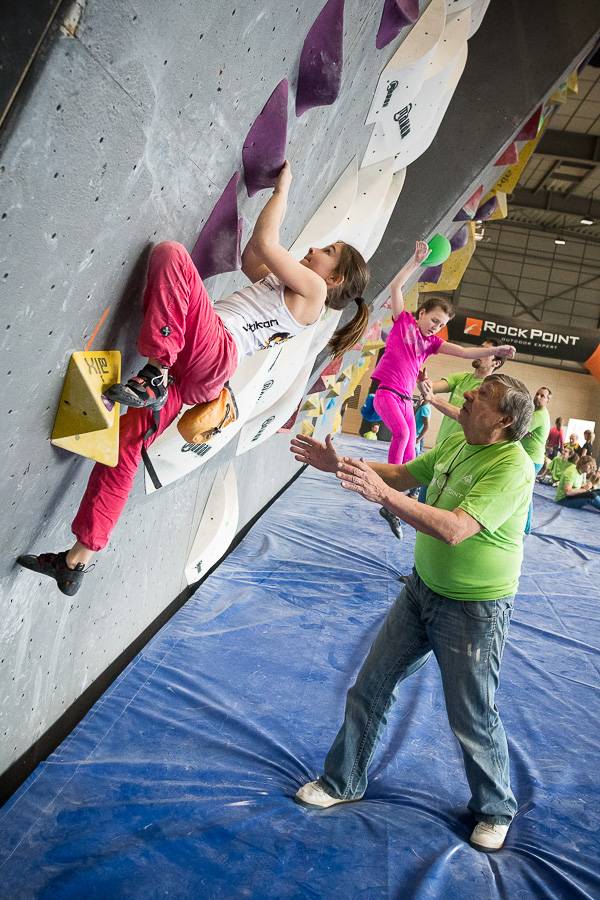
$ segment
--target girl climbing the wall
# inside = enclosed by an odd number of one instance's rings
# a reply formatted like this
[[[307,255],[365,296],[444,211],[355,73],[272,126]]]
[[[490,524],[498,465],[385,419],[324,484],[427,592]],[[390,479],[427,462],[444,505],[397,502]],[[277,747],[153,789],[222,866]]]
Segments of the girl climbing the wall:
[[[251,355],[273,342],[293,337],[317,321],[325,307],[341,310],[353,303],[358,306],[354,318],[332,336],[329,346],[335,356],[340,356],[360,338],[368,323],[368,308],[361,296],[370,278],[364,258],[351,246],[340,240],[324,248],[311,248],[299,263],[280,243],[279,232],[284,217],[292,175],[287,161],[277,180],[273,194],[261,212],[242,258],[242,270],[252,283],[213,304],[185,247],[172,241],[158,244],[151,254],[144,296],[144,318],[138,342],[139,353],[149,359],[140,372],[126,383],[114,385],[104,393],[107,399],[130,407],[120,421],[119,461],[115,468],[96,463],[72,527],[76,542],[69,551],[20,556],[17,561],[28,569],[55,579],[61,592],[72,597],[78,590],[93,554],[104,548],[127,500],[144,447],[157,438],[177,416],[184,404],[191,406],[216,399],[243,356]],[[156,429],[149,436],[156,416]]]
[[[422,367],[429,356],[441,353],[465,359],[473,359],[488,355],[512,358],[515,353],[514,347],[507,345],[502,346],[465,348],[442,339],[438,334],[454,315],[452,304],[443,297],[430,297],[420,304],[414,315],[404,309],[403,286],[416,269],[425,261],[429,251],[428,244],[418,241],[414,255],[395,277],[390,286],[393,326],[387,339],[384,353],[371,376],[379,383],[374,400],[374,408],[392,434],[388,457],[388,463],[401,464],[414,459],[416,430],[412,399]],[[401,520],[382,507],[379,512],[388,522],[396,537],[402,539]]]

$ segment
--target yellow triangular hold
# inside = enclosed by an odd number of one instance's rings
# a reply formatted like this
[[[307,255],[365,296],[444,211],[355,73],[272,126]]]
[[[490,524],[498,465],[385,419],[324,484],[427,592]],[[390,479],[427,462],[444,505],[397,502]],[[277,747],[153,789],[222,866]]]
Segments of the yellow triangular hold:
[[[314,432],[315,426],[314,424],[307,420],[302,422],[301,429],[301,434],[308,436],[312,436]]]
[[[307,412],[318,411],[319,407],[319,403],[320,399],[318,394],[311,394],[313,395],[308,395],[301,409],[302,412]]]
[[[566,103],[568,99],[567,86],[565,82],[550,96],[549,101],[551,103]]]
[[[104,389],[120,380],[121,366],[121,355],[119,351],[79,351],[72,354],[66,375],[55,419],[51,440],[54,445],[110,466],[116,466],[118,460],[119,404],[115,404],[112,409],[108,409],[101,395]]]

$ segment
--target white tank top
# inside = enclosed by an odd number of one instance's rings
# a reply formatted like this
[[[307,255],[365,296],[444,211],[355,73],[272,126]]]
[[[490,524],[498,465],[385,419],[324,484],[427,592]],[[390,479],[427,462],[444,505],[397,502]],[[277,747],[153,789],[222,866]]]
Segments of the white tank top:
[[[298,334],[309,326],[296,321],[286,306],[284,296],[285,286],[275,275],[270,274],[259,281],[214,302],[214,308],[228,330],[234,338],[240,356],[250,356],[258,351],[282,342]]]

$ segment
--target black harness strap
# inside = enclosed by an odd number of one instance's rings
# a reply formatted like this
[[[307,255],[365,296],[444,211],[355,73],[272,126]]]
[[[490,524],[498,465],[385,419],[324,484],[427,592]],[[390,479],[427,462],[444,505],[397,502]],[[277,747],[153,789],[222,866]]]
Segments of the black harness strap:
[[[146,442],[158,429],[160,421],[160,410],[153,410],[153,420],[151,425],[145,434],[143,439],[143,443],[141,452],[142,460],[155,489],[160,489],[162,485],[147,452],[146,445],[145,447]]]
[[[412,398],[390,387],[380,385],[376,390],[392,392],[398,396],[402,399],[406,401],[412,402]]]

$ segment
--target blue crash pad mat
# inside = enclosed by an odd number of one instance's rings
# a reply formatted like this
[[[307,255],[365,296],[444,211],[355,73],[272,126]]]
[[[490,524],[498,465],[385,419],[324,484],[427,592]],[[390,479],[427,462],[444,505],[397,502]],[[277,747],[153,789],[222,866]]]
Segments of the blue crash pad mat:
[[[342,490],[334,477],[308,470],[272,506],[243,541],[117,679],[60,747],[38,768],[0,812],[0,896],[10,898],[287,898],[474,898],[588,898],[600,896],[598,855],[599,791],[598,780],[600,596],[600,515],[559,509],[552,502],[550,489],[536,488],[535,530],[526,542],[526,560],[504,664],[498,702],[508,734],[514,790],[520,807],[503,852],[488,857],[465,843],[473,824],[465,809],[468,793],[459,750],[447,724],[438,669],[433,660],[400,686],[387,730],[374,758],[367,795],[362,802],[325,811],[308,810],[292,802],[297,787],[320,773],[323,758],[341,720],[345,694],[386,612],[400,588],[399,575],[410,570],[415,533],[407,527],[404,543],[397,543],[374,505]],[[384,460],[387,445],[339,437],[344,452]]]

